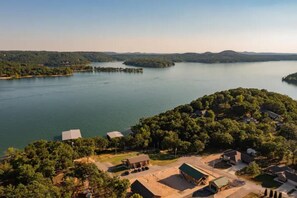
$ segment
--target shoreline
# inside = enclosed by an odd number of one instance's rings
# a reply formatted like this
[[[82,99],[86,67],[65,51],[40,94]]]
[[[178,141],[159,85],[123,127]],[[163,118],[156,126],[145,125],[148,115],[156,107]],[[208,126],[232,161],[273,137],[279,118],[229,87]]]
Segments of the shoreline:
[[[40,78],[55,77],[66,77],[73,76],[73,74],[68,74],[66,75],[44,75],[32,76],[32,75],[17,77],[18,78],[14,77],[0,77],[0,80],[13,80],[18,79],[33,78]]]

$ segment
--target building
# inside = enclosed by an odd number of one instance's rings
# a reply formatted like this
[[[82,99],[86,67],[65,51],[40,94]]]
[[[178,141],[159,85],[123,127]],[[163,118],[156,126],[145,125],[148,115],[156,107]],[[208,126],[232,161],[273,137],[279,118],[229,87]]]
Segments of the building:
[[[266,113],[271,119],[276,120],[282,121],[283,117],[282,119],[282,116],[274,112],[268,110],[262,109],[261,110],[262,113]]]
[[[268,167],[266,170],[267,174],[273,175],[276,176],[280,173],[284,173],[286,171],[293,172],[295,171],[291,168],[285,165],[275,165]]]
[[[107,134],[107,138],[110,140],[114,138],[121,138],[125,136],[120,132],[118,131],[111,131],[113,132],[108,132]]]
[[[295,172],[285,171],[284,176],[285,174],[286,180],[286,181],[292,185],[297,186],[297,173]]]
[[[238,163],[241,159],[241,153],[235,150],[229,149],[225,151],[224,151],[221,157],[223,160],[230,164],[234,165]]]
[[[195,116],[202,117],[206,115],[207,114],[207,110],[197,110],[194,112]]]
[[[244,163],[249,164],[255,160],[255,157],[247,153],[241,153],[241,161]]]
[[[62,134],[62,139],[63,141],[67,140],[70,140],[77,139],[82,137],[81,134],[80,130],[78,129],[72,129],[68,131],[63,131]]]
[[[186,180],[193,184],[198,185],[205,185],[207,183],[209,176],[201,170],[189,164],[185,163],[179,167],[180,173]]]
[[[225,177],[221,177],[217,178],[209,182],[209,187],[210,191],[214,192],[212,193],[217,193],[224,190],[224,189],[228,188],[229,184],[229,180]]]
[[[162,193],[156,188],[154,188],[150,187],[148,183],[144,181],[140,180],[135,180],[131,185],[131,191],[140,195],[144,198],[160,198],[162,197]]]
[[[122,164],[128,168],[138,168],[143,167],[149,165],[150,161],[150,159],[148,155],[141,155],[134,157],[123,160],[122,159]]]

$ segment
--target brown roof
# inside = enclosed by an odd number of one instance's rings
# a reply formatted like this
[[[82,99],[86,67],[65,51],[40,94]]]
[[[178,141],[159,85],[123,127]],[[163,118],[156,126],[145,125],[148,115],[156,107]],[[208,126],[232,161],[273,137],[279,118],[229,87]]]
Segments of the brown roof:
[[[136,163],[150,160],[149,156],[147,155],[140,155],[135,157],[129,158],[126,160],[131,164],[132,164]]]
[[[145,180],[139,179],[137,180],[135,180],[131,185],[131,190],[133,193],[137,193],[146,198],[146,197],[149,198],[157,196],[157,197],[161,197],[162,195],[162,191],[155,187],[156,186],[151,186],[150,183],[146,182]]]

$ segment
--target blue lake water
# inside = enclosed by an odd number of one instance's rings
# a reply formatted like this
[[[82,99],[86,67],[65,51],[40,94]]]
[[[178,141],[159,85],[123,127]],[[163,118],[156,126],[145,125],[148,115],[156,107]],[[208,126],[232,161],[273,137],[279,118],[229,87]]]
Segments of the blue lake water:
[[[71,77],[40,78],[0,81],[0,153],[10,146],[21,148],[34,140],[45,139],[51,140],[60,135],[62,130],[81,128],[82,136],[87,137],[99,135],[105,135],[106,132],[116,130],[123,131],[138,122],[139,118],[150,116],[170,109],[178,105],[188,103],[197,98],[217,91],[240,87],[265,89],[288,95],[295,99],[297,98],[297,86],[291,85],[281,81],[282,77],[290,73],[297,72],[297,61],[280,61],[278,62],[244,63],[224,64],[178,63],[173,67],[162,69],[145,68],[143,74],[117,73],[78,73]],[[110,63],[93,63],[94,66],[125,67],[121,62],[112,62]]]

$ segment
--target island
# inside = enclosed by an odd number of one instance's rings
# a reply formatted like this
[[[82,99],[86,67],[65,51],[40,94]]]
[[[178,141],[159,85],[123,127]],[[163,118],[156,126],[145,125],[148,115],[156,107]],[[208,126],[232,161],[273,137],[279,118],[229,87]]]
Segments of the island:
[[[123,64],[131,66],[141,67],[156,68],[164,68],[168,67],[173,66],[175,65],[173,61],[168,60],[164,59],[146,58],[140,58],[136,59],[125,60]]]
[[[294,74],[290,74],[287,76],[282,78],[282,81],[284,81],[288,83],[297,85],[297,73],[292,73]]]

